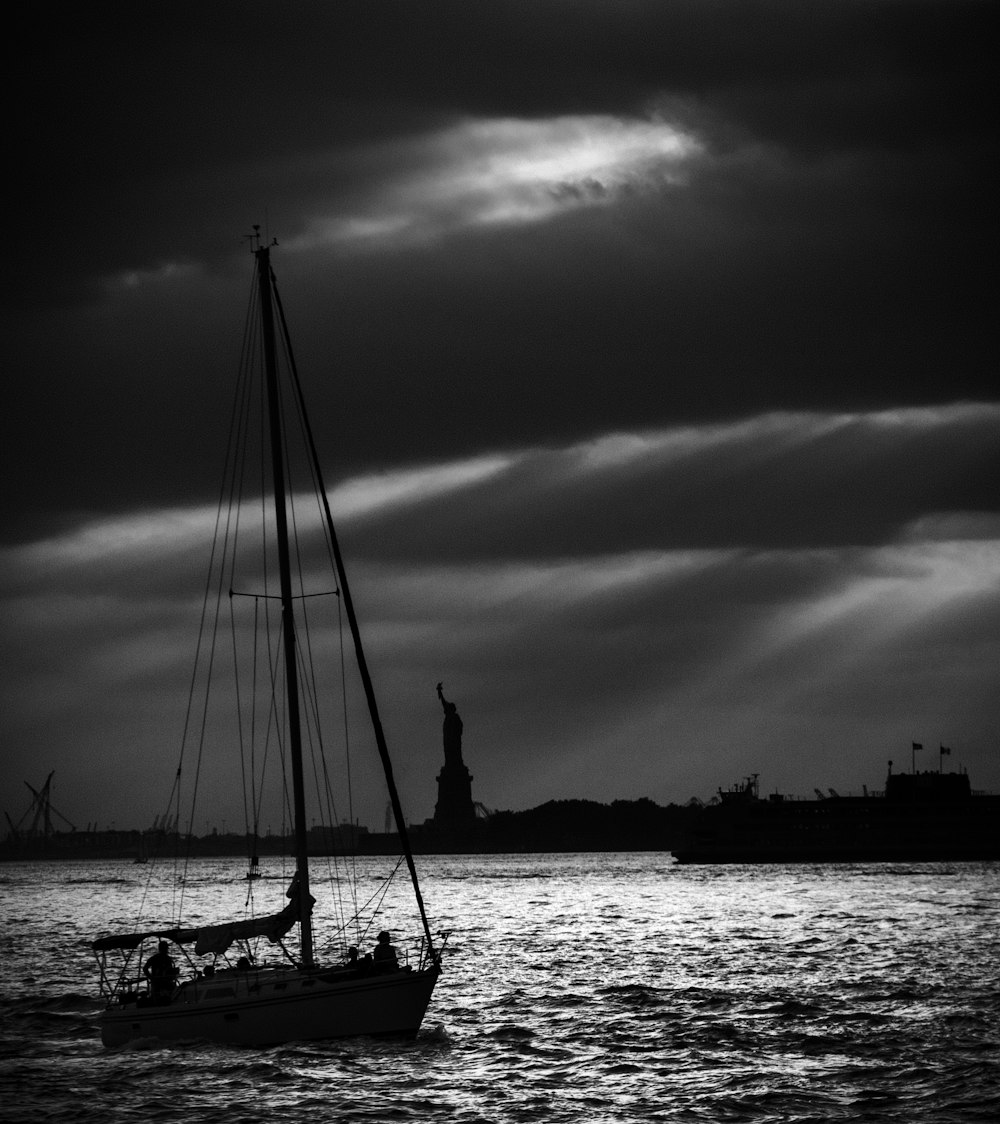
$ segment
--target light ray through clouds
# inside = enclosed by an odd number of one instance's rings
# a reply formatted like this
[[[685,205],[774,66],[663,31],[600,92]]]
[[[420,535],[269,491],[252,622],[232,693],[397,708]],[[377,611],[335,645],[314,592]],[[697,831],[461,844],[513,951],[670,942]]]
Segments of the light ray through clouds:
[[[316,220],[310,233],[293,244],[386,242],[428,239],[469,227],[540,222],[572,209],[609,205],[634,192],[655,192],[684,181],[685,165],[703,150],[699,140],[661,119],[627,119],[608,116],[576,116],[533,121],[512,119],[464,120],[439,133],[395,144],[393,166],[365,212]]]
[[[587,654],[586,664],[565,655],[559,671],[588,684],[593,701],[614,696],[614,706],[565,708],[556,722],[572,744],[558,770],[548,769],[549,797],[593,795],[601,789],[621,792],[617,765],[626,760],[634,788],[624,795],[676,801],[694,793],[703,797],[747,771],[766,771],[770,785],[805,794],[824,780],[845,789],[878,786],[886,757],[900,753],[912,737],[962,741],[963,761],[987,788],[996,784],[995,729],[973,717],[990,695],[998,652],[995,608],[1000,581],[1000,537],[981,542],[917,543],[905,540],[874,549],[845,548],[831,551],[705,552],[687,558],[683,576],[647,557],[634,612],[607,621],[604,629],[576,630],[576,642]],[[586,617],[592,600],[591,582],[569,562],[558,580],[562,604],[557,633],[573,637],[568,620]],[[791,564],[815,573],[813,592],[775,597],[769,588]],[[983,643],[970,650],[968,628],[954,636],[952,626],[970,613],[983,614]],[[519,608],[544,622],[553,605],[542,599]],[[539,667],[540,696],[550,707],[554,677]],[[665,609],[664,589],[681,604]],[[701,777],[684,791],[683,777]],[[566,779],[589,777],[587,787]]]
[[[433,683],[444,678],[460,700],[478,797],[492,807],[528,807],[554,797],[683,799],[709,795],[734,769],[768,767],[770,785],[804,785],[803,743],[828,746],[828,775],[816,777],[816,756],[808,758],[811,782],[848,787],[879,782],[871,767],[913,739],[948,739],[973,758],[977,785],[997,786],[996,730],[962,714],[966,700],[987,697],[999,658],[1000,526],[976,511],[927,510],[899,524],[887,513],[880,542],[740,542],[701,547],[678,535],[663,495],[700,493],[699,474],[762,460],[778,446],[794,453],[762,497],[745,502],[780,506],[810,537],[816,497],[843,483],[847,460],[863,474],[891,474],[932,495],[928,482],[951,471],[950,456],[912,458],[913,441],[987,457],[1000,429],[998,406],[969,406],[848,416],[785,414],[645,434],[613,433],[560,449],[528,449],[342,482],[331,495],[384,696],[386,725],[407,743],[407,806],[415,820],[431,814],[440,746]],[[8,627],[0,639],[7,674],[2,690],[15,770],[31,776],[41,762],[73,778],[81,760],[123,759],[126,746],[144,746],[139,775],[172,753],[174,717],[188,675],[207,545],[215,512],[195,508],[137,512],[0,554]],[[619,547],[594,550],[585,522],[553,528],[552,510],[584,505],[599,494],[598,520],[617,507],[628,514]],[[485,518],[504,550],[466,553],[460,548]],[[969,648],[969,616],[979,620],[979,646]],[[825,479],[816,478],[815,443],[823,446]],[[852,435],[843,448],[827,444],[831,432]],[[223,777],[216,799],[227,800]]]
[[[332,510],[341,518],[373,511],[382,507],[422,500],[483,482],[509,466],[511,458],[507,456],[493,455],[474,458],[458,463],[406,470],[399,470],[345,481],[333,491],[330,500]]]

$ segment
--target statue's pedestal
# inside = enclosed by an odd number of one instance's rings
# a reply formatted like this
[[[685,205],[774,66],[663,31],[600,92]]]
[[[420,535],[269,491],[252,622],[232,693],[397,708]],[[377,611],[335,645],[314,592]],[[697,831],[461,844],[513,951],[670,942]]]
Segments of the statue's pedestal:
[[[446,763],[437,777],[438,787],[438,798],[435,808],[433,822],[436,827],[448,829],[470,826],[475,822],[475,811],[471,791],[472,776],[464,764]]]

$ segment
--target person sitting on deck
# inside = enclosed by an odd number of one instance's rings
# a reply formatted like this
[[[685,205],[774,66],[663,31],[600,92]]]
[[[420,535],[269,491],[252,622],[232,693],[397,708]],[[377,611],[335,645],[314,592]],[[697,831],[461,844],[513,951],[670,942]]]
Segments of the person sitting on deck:
[[[373,953],[373,958],[377,971],[388,971],[395,970],[398,966],[396,950],[390,941],[390,935],[387,931],[383,931],[378,934],[378,942]]]
[[[179,973],[173,961],[168,952],[168,945],[166,941],[159,941],[158,952],[146,961],[143,971],[150,983],[150,992],[153,999],[165,1000],[169,998],[173,990],[175,976]]]

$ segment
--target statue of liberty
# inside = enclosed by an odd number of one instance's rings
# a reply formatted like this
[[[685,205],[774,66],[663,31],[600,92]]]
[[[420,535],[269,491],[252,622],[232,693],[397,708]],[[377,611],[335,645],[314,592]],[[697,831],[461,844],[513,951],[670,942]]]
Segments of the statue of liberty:
[[[437,686],[437,693],[444,711],[443,732],[443,741],[446,766],[461,767],[463,763],[462,756],[462,737],[463,725],[455,704],[445,699],[442,688],[443,684],[439,682]]]
[[[442,683],[437,683],[437,693],[444,711],[443,738],[445,762],[438,776],[438,798],[432,823],[437,829],[448,833],[445,838],[446,845],[465,846],[468,842],[467,832],[475,827],[476,815],[471,790],[472,777],[462,759],[462,742],[463,724],[455,704],[444,697]]]

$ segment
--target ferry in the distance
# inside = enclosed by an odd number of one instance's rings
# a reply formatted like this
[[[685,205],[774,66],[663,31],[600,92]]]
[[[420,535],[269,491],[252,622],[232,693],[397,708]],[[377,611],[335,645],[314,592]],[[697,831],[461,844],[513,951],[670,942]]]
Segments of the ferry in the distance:
[[[825,796],[816,789],[816,799],[797,799],[776,793],[761,798],[757,774],[718,794],[717,801],[703,808],[692,820],[682,841],[672,850],[678,862],[691,864],[922,861],[979,861],[1000,859],[1000,795],[974,792],[967,773],[937,771],[894,773],[890,762],[884,791],[842,797],[832,790]]]

